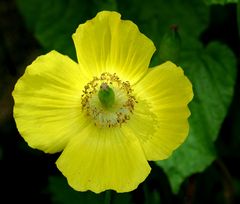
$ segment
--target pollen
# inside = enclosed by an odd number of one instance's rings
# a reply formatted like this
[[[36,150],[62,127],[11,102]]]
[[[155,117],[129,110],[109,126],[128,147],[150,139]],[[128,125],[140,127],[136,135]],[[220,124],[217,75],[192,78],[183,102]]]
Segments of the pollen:
[[[84,87],[83,91],[81,104],[82,106],[82,110],[87,116],[91,118],[94,124],[99,127],[116,127],[120,126],[130,120],[131,116],[134,111],[134,107],[137,101],[133,94],[133,89],[132,89],[129,81],[123,81],[114,73],[112,74],[107,72],[103,72],[100,76],[94,78],[88,83]],[[114,91],[115,97],[114,104],[110,108],[106,108],[100,101],[98,95],[99,91],[105,87],[110,87]]]

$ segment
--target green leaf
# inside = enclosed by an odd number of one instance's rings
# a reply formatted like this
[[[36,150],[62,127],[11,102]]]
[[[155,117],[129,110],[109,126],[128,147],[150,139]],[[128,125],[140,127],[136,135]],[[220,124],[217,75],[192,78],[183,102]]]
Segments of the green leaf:
[[[105,192],[98,194],[89,191],[85,192],[79,192],[72,189],[68,184],[65,178],[61,176],[61,177],[56,176],[52,176],[50,177],[49,178],[49,183],[48,190],[51,194],[51,201],[55,204],[103,204],[104,202],[105,196]],[[121,203],[127,204],[131,204],[131,194],[129,193],[124,193],[118,194],[112,191],[111,194],[111,203],[114,204],[123,204]]]
[[[75,58],[75,51],[71,37],[75,31],[79,23],[87,20],[86,16],[87,5],[84,0],[50,0],[46,1],[38,0],[33,1],[29,0],[17,0],[21,13],[22,13],[29,28],[34,34],[41,45],[48,51],[55,49],[56,50],[64,54],[67,54]]]
[[[96,14],[98,11],[107,10],[115,10],[116,12],[117,8],[117,5],[116,0],[107,0],[101,1],[97,0],[93,0],[93,7],[96,8]]]
[[[26,22],[28,27],[34,34],[41,45],[48,51],[55,49],[60,52],[68,55],[75,59],[76,59],[76,55],[74,45],[71,37],[77,28],[80,23],[82,23],[96,15],[97,12],[101,10],[108,9],[112,10],[116,8],[115,0],[100,1],[92,0],[50,0],[46,1],[38,0],[17,0],[18,6]]]
[[[204,0],[206,4],[210,4],[208,5],[214,4],[218,4],[222,5],[230,3],[238,3],[238,0]]]
[[[209,21],[209,7],[201,1],[177,0],[170,0],[166,1],[152,0],[150,4],[148,0],[142,0],[140,5],[138,0],[132,0],[131,3],[127,0],[121,0],[122,4],[118,5],[119,10],[125,19],[130,19],[134,21],[139,27],[140,31],[142,32],[152,40],[157,48],[157,51],[154,56],[152,60],[151,66],[159,65],[159,57],[164,54],[163,52],[159,52],[159,48],[162,41],[165,33],[167,33],[172,25],[176,25],[179,29],[178,29],[180,37],[184,40],[181,42],[181,46],[185,47],[184,43],[191,43],[192,39],[194,41],[199,38],[200,34],[206,29]],[[184,39],[188,39],[185,42]]]
[[[119,5],[119,11],[123,14],[124,18],[133,19],[135,23],[139,26],[141,31],[153,40],[158,44],[166,31],[168,31],[170,26],[177,25],[181,36],[185,35],[194,37],[198,37],[200,33],[204,30],[207,23],[208,23],[209,11],[209,7],[200,1],[178,0],[170,0],[166,1],[152,0],[150,4],[148,0],[142,0],[140,5],[138,0],[132,0],[131,3],[125,3],[125,5]],[[123,2],[128,0],[122,0]]]
[[[191,112],[190,123],[190,132],[187,141],[177,150],[173,154],[168,160],[160,161],[157,162],[164,170],[168,176],[173,190],[176,193],[179,189],[181,183],[191,174],[203,171],[215,158],[214,142],[218,135],[222,123],[226,115],[232,98],[236,75],[236,60],[229,48],[218,43],[211,43],[205,49],[196,43],[194,48],[193,44],[189,45],[189,50],[183,50],[180,64],[184,69],[186,74],[190,79],[193,85],[194,93],[194,99],[190,105]]]

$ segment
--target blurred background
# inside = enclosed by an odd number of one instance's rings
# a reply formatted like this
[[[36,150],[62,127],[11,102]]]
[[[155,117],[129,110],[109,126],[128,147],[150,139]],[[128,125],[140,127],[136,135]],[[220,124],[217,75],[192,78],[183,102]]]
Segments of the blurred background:
[[[186,74],[192,82],[195,96],[190,105],[191,112],[189,137],[185,143],[166,161],[151,162],[152,171],[150,175],[135,191],[119,194],[112,192],[111,203],[116,204],[167,204],[176,203],[193,204],[212,203],[227,204],[240,203],[240,102],[240,79],[239,72],[240,46],[239,39],[240,17],[240,3],[236,0],[151,0],[50,0],[46,1],[38,0],[0,0],[0,186],[0,204],[13,203],[16,199],[19,203],[32,204],[103,204],[105,193],[97,194],[90,192],[76,192],[69,187],[65,179],[54,165],[59,154],[51,155],[29,148],[18,132],[12,115],[13,103],[11,93],[18,78],[23,74],[26,67],[38,56],[54,49],[76,60],[75,52],[71,36],[75,31],[78,25],[94,17],[100,10],[114,10],[122,13],[122,18],[131,20],[138,25],[140,31],[152,40],[157,48],[151,62],[151,66],[159,64],[166,60],[171,60],[182,66]]]

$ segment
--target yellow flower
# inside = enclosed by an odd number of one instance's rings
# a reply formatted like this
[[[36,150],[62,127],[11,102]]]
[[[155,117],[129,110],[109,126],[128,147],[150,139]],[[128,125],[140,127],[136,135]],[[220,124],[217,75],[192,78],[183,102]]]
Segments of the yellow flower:
[[[63,151],[56,163],[57,167],[68,180],[70,186],[79,191],[91,190],[98,193],[108,189],[112,189],[118,192],[125,192],[133,190],[147,177],[151,169],[147,160],[162,160],[168,158],[171,154],[186,138],[189,128],[187,120],[190,114],[187,105],[193,97],[192,86],[181,68],[170,62],[148,69],[150,60],[155,50],[154,43],[141,33],[133,22],[120,19],[120,14],[116,12],[102,11],[96,17],[79,26],[73,36],[74,43],[76,48],[78,63],[74,62],[68,57],[54,51],[39,57],[27,68],[24,74],[18,81],[13,92],[15,102],[14,109],[14,116],[18,130],[22,136],[32,148],[36,148],[48,153],[54,153]]]

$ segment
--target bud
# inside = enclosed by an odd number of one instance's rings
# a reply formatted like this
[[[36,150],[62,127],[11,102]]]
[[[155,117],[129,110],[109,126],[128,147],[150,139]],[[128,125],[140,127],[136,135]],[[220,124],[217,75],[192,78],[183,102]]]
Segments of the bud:
[[[168,31],[166,32],[161,41],[159,49],[159,54],[160,62],[162,63],[168,60],[172,61],[176,63],[178,61],[180,53],[181,45],[181,41],[179,33],[178,34],[178,29],[177,25],[172,25]]]

